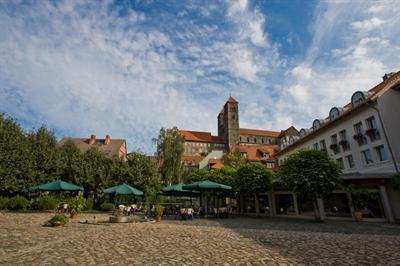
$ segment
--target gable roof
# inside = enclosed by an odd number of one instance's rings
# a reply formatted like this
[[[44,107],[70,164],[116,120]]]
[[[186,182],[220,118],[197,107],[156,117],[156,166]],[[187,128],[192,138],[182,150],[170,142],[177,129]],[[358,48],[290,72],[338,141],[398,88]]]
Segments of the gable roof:
[[[227,101],[227,103],[239,103],[231,96],[230,95]]]
[[[233,150],[242,153],[247,153],[247,159],[251,161],[274,161],[275,159],[274,154],[279,150],[279,146],[277,145],[237,145],[235,146],[234,146]],[[262,153],[268,153],[269,157],[267,158],[262,156]]]
[[[214,136],[209,132],[193,131],[183,130],[179,130],[180,134],[184,137],[186,141],[196,141],[214,143],[223,143],[223,139],[222,138],[218,136]]]
[[[181,162],[187,161],[191,166],[192,161],[196,162],[195,163],[195,166],[198,166],[201,161],[203,160],[204,156],[181,156]]]
[[[239,131],[240,134],[247,135],[265,136],[274,137],[278,137],[280,133],[281,132],[265,130],[252,129],[240,128]]]
[[[125,139],[110,139],[110,141],[106,146],[105,141],[105,139],[96,139],[94,144],[89,144],[89,142],[90,138],[64,138],[60,140],[59,145],[64,145],[66,141],[71,141],[83,152],[87,151],[89,148],[93,147],[97,147],[100,151],[104,152],[107,156],[111,157],[116,156],[114,155],[120,156],[120,150],[121,146],[125,145],[126,147],[126,143]]]

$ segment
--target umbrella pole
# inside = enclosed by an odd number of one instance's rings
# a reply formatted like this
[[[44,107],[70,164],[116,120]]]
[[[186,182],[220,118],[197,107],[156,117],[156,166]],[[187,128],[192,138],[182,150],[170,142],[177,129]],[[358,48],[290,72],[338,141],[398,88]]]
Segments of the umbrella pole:
[[[206,218],[208,213],[207,202],[207,194],[205,193],[204,197],[205,195],[204,199],[205,197],[205,205],[204,203],[205,209],[205,216]]]

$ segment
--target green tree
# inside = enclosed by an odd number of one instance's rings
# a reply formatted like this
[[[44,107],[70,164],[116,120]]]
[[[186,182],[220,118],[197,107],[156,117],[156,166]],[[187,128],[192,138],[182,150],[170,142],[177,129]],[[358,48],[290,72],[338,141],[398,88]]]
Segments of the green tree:
[[[322,219],[320,213],[321,205],[319,199],[331,192],[341,184],[340,176],[341,170],[337,163],[333,160],[324,152],[311,149],[302,149],[291,155],[286,159],[283,162],[280,168],[280,175],[282,184],[295,193],[313,201],[315,211],[316,219]]]
[[[30,153],[32,157],[33,166],[34,170],[31,176],[34,180],[34,183],[37,184],[48,182],[58,178],[59,176],[59,157],[57,141],[53,131],[51,131],[44,126],[41,126],[38,130],[30,132],[27,137],[30,148]]]
[[[34,180],[26,180],[33,172],[33,164],[29,146],[26,135],[21,127],[11,118],[3,114],[0,114],[0,195],[10,196],[19,193],[27,193],[27,189]]]
[[[271,188],[273,179],[275,175],[274,172],[269,169],[264,165],[260,163],[247,163],[238,169],[237,172],[236,187],[240,194],[241,195],[248,195],[250,194],[255,196],[255,205],[256,213],[258,214],[260,213],[259,200],[259,194],[268,192]]]
[[[89,191],[93,193],[93,197],[95,202],[97,201],[98,197],[102,192],[102,190],[106,185],[110,183],[112,165],[112,161],[101,151],[97,147],[92,147],[86,151],[83,155],[84,159],[84,167],[83,171],[84,175],[79,179],[78,183],[83,186],[85,190],[86,196]]]
[[[240,152],[236,151],[235,152],[231,152],[227,153],[223,156],[223,162],[224,166],[229,167],[234,169],[238,169],[248,163],[248,160],[245,158],[241,156]]]
[[[161,190],[162,186],[162,182],[156,164],[147,156],[143,154],[139,153],[132,153],[128,156],[126,164],[128,172],[127,179],[121,181],[129,183],[133,186],[143,191],[147,194],[152,194],[157,192]]]
[[[68,139],[59,149],[59,175],[62,180],[76,184],[77,184],[82,180],[82,176],[84,176],[84,156],[75,143]]]
[[[153,140],[157,147],[157,157],[159,161],[160,172],[165,183],[171,183],[171,180],[174,178],[178,179],[178,183],[181,175],[181,157],[184,151],[184,138],[176,127],[172,129],[167,129],[161,128],[159,133],[158,138]]]

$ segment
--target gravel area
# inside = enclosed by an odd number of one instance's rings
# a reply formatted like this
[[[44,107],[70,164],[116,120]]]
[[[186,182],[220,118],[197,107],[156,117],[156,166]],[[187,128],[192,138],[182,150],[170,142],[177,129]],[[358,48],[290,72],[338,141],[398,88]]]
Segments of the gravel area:
[[[151,222],[140,222],[124,224],[111,224],[104,222],[109,218],[106,214],[82,214],[65,226],[56,228],[45,227],[41,225],[51,217],[52,213],[0,213],[0,265],[138,265],[400,265],[400,226],[381,223],[330,222],[320,223],[296,219],[256,218],[237,217],[229,219],[203,219],[191,221],[165,220],[159,223]],[[81,224],[81,220],[91,220],[94,215],[97,217],[98,224]]]

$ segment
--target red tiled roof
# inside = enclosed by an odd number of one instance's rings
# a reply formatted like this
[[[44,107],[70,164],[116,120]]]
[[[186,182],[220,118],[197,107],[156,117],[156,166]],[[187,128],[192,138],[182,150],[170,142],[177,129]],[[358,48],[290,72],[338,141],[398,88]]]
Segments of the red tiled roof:
[[[185,140],[190,141],[197,141],[213,143],[223,143],[223,142],[222,138],[218,136],[214,136],[209,132],[192,131],[184,130],[180,130],[180,134],[184,137],[185,137]]]
[[[187,161],[190,165],[192,161],[195,161],[196,166],[198,166],[200,162],[201,161],[202,161],[204,157],[202,156],[181,156],[181,162],[186,161]]]
[[[337,121],[351,113],[354,110],[364,105],[368,102],[375,101],[379,97],[381,92],[383,92],[385,88],[389,89],[395,86],[400,83],[400,70],[394,74],[369,90],[364,103],[359,105],[354,108],[352,106],[352,102],[348,103],[343,107],[343,111],[338,118],[332,121],[328,117],[324,119],[325,123],[321,125],[320,129],[313,130],[304,137],[294,142],[293,144],[286,147],[278,153],[289,150],[294,147],[298,144],[303,143],[308,137],[313,135],[329,125]],[[387,86],[391,83],[394,83],[390,86]]]
[[[234,151],[238,151],[242,153],[247,153],[247,159],[251,161],[273,161],[275,160],[274,156],[279,147],[278,145],[235,145],[233,149]],[[262,156],[261,152],[265,152],[271,155],[267,158],[266,158]]]
[[[210,168],[213,169],[220,169],[224,167],[224,165],[221,160],[217,159],[211,159],[209,160]]]
[[[231,96],[230,95],[227,101],[229,103],[239,103]]]
[[[240,128],[239,131],[240,134],[247,135],[267,136],[274,137],[278,137],[280,133],[281,132],[265,130],[252,129]]]
[[[120,156],[120,152],[121,146],[126,145],[126,141],[123,139],[110,139],[110,142],[107,144],[105,144],[105,139],[95,139],[95,141],[93,144],[89,144],[89,138],[64,138],[60,140],[59,145],[63,145],[68,141],[72,141],[83,153],[87,150],[92,147],[96,147],[110,157],[114,156],[115,155]]]

